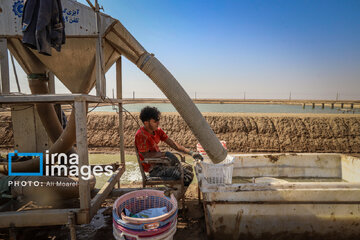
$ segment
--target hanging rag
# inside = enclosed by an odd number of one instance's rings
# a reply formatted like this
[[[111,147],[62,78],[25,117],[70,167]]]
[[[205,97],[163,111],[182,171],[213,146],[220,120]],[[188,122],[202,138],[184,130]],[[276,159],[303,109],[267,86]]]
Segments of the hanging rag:
[[[51,56],[51,47],[55,48],[59,52],[61,49],[61,45],[65,43],[65,26],[63,18],[63,13],[62,9],[61,0],[25,0],[22,19],[23,44],[33,49],[37,49],[39,53]]]

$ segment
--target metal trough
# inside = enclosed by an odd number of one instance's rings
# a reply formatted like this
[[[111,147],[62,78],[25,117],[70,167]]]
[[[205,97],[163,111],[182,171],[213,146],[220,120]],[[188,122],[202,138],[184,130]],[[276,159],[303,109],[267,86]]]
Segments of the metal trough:
[[[257,154],[245,154],[243,155],[235,155],[233,175],[233,183],[229,185],[221,185],[209,184],[201,171],[199,164],[196,168],[203,199],[207,231],[208,236],[212,239],[284,239],[288,237],[292,240],[296,235],[300,235],[297,239],[306,239],[314,237],[324,239],[328,237],[345,239],[360,236],[360,158],[339,154],[275,154],[271,155]]]

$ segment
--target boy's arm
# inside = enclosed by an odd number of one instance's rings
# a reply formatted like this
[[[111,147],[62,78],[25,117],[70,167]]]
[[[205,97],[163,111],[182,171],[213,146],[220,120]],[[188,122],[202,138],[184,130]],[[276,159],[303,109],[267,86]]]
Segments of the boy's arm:
[[[169,137],[170,138],[167,138],[164,142],[168,145],[175,150],[186,154],[190,154],[190,150],[181,145],[174,141]]]
[[[194,152],[188,149],[174,141],[170,138],[167,138],[164,142],[169,145],[169,146],[175,150],[183,153],[188,154],[194,158],[197,159],[203,160],[203,158],[198,152]]]

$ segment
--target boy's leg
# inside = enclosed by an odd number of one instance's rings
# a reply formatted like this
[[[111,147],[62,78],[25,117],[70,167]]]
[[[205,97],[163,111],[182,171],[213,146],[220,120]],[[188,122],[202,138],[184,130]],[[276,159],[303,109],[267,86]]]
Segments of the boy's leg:
[[[170,160],[170,164],[171,166],[175,166],[181,163],[180,162],[178,159],[173,153],[169,152],[165,152],[165,157],[169,158]]]
[[[179,179],[181,176],[181,170],[180,172],[179,166],[155,166],[150,172],[150,177],[160,177],[164,179]],[[190,166],[183,166],[184,172],[184,184],[185,186],[189,186],[192,181],[194,174],[193,176],[192,167]]]

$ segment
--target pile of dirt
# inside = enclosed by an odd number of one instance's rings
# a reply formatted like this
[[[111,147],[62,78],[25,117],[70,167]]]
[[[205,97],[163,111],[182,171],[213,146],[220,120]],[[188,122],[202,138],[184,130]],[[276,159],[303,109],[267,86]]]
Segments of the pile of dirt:
[[[14,143],[13,136],[13,128],[10,114],[8,113],[1,113],[0,116],[0,147],[5,148],[9,147],[13,147]]]
[[[219,114],[213,113],[206,113],[204,116],[219,139],[226,141],[228,149],[233,152],[315,152],[360,153],[360,115],[330,114],[251,114],[223,113]],[[116,113],[93,112],[89,114],[87,122],[88,126],[88,142],[90,148],[115,148],[119,147],[118,116]],[[161,126],[172,139],[185,146],[192,149],[196,146],[197,140],[188,127],[180,115],[176,113],[162,113]],[[13,145],[13,136],[11,122],[11,117],[7,114],[0,114],[0,147],[7,147]],[[140,121],[135,121],[133,117],[126,115],[124,118],[124,139],[126,148],[133,149],[134,134],[139,127]],[[132,115],[138,120],[138,112]]]

